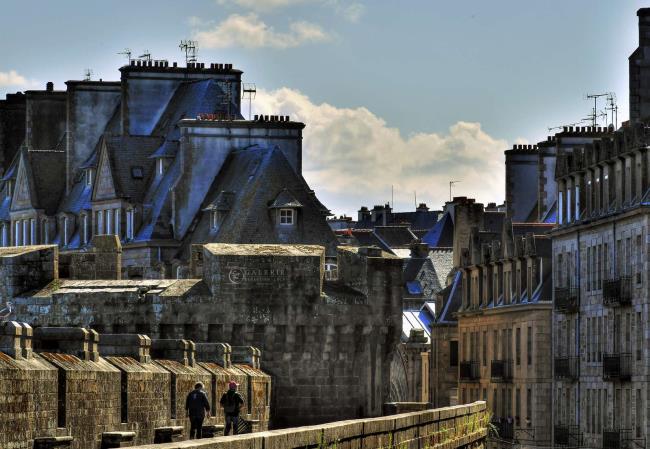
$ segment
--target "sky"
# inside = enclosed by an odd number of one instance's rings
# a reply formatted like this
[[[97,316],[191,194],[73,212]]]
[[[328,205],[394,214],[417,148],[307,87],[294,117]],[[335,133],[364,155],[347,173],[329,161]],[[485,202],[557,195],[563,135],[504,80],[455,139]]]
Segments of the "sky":
[[[178,46],[181,39],[196,39],[199,44],[199,61],[232,63],[244,72],[244,82],[255,83],[258,89],[252,112],[288,115],[305,122],[303,157],[304,177],[333,213],[356,216],[358,208],[393,201],[394,210],[413,210],[416,200],[438,210],[449,197],[449,181],[457,181],[452,194],[473,197],[483,202],[502,202],[504,197],[504,151],[516,143],[533,143],[546,138],[551,127],[579,122],[589,115],[592,105],[585,95],[613,91],[618,98],[619,122],[628,118],[628,57],[638,44],[636,9],[647,6],[636,0],[547,0],[543,2],[504,0],[255,0],[150,0],[101,2],[4,0],[0,6],[0,94],[43,87],[48,80],[63,89],[65,80],[83,78],[86,69],[92,69],[92,79],[117,80],[126,58],[118,52],[130,47],[135,57],[148,50],[154,59],[185,60]]]

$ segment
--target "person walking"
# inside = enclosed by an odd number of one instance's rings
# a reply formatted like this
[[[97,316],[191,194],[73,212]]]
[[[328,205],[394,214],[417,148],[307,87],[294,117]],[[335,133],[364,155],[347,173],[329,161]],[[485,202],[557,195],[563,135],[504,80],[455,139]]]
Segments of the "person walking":
[[[220,403],[224,410],[225,418],[225,424],[224,435],[229,435],[231,427],[232,427],[234,435],[238,434],[239,415],[241,406],[244,402],[241,394],[237,392],[238,384],[234,381],[229,381],[229,390],[221,396]]]
[[[190,421],[190,439],[198,439],[202,438],[202,426],[206,415],[210,410],[210,404],[206,393],[204,390],[204,385],[199,381],[195,386],[194,390],[189,393],[186,399],[186,411]]]

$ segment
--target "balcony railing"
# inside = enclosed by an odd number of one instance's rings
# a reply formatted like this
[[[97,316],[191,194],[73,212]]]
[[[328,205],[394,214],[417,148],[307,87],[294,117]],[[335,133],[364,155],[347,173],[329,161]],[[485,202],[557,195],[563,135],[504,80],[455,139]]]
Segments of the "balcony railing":
[[[475,361],[466,361],[464,362],[460,362],[459,371],[459,375],[460,381],[465,382],[472,381],[476,381],[480,379],[480,374],[479,363]]]
[[[628,353],[615,353],[611,354],[603,354],[603,379],[609,381],[623,381],[630,380],[631,376],[632,354]]]
[[[603,441],[602,448],[613,449],[626,449],[631,446],[627,443],[631,442],[631,437],[632,431],[628,429],[603,429]]]
[[[632,276],[621,276],[603,281],[603,304],[608,307],[614,307],[623,306],[631,304],[632,298]]]
[[[571,381],[577,380],[579,376],[579,357],[557,357],[554,361],[554,374],[556,379],[563,379]]]
[[[556,287],[555,290],[555,294],[554,307],[556,311],[563,313],[574,313],[578,310],[579,306],[579,292],[578,288],[568,287]]]
[[[491,365],[491,378],[492,382],[511,382],[513,377],[513,360],[492,360]]]
[[[554,442],[556,446],[564,447],[578,447],[582,446],[582,435],[579,429],[579,426],[555,425],[554,428]]]

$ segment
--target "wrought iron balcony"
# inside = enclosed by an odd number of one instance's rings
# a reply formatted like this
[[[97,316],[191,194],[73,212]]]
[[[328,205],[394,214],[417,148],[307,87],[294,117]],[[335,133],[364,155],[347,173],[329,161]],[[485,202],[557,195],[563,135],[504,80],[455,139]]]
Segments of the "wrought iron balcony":
[[[630,447],[631,437],[632,431],[628,429],[603,429],[603,441],[602,448],[613,449],[626,449]]]
[[[574,313],[578,310],[579,306],[579,292],[578,288],[570,287],[556,287],[555,290],[555,294],[554,307],[556,311],[563,313]]]
[[[461,382],[476,381],[480,380],[480,374],[479,363],[476,361],[467,361],[463,362],[460,362],[459,369],[459,377]]]
[[[631,376],[632,354],[628,353],[615,353],[611,354],[603,354],[603,379],[607,381],[625,381],[630,380]]]
[[[603,304],[608,307],[612,307],[623,306],[631,304],[632,298],[632,276],[620,276],[607,280],[603,280]]]
[[[554,425],[554,442],[556,446],[564,447],[578,447],[582,446],[582,435],[578,426],[558,425]]]
[[[563,379],[571,381],[577,380],[579,376],[579,357],[556,357],[554,361],[554,374],[556,379]]]
[[[513,360],[491,360],[491,378],[492,382],[511,382],[513,377]]]

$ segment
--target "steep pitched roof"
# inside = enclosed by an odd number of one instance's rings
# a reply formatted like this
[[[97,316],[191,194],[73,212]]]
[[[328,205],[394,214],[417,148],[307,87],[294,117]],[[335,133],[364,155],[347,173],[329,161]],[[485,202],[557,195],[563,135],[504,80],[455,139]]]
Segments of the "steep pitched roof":
[[[104,165],[106,160],[103,154],[105,150],[109,163],[110,172],[114,185],[116,197],[124,198],[134,203],[142,202],[154,169],[154,161],[148,157],[159,148],[163,141],[161,137],[141,136],[122,136],[104,135],[105,146],[100,154],[95,193],[102,182],[101,177],[105,175]]]
[[[411,232],[408,226],[375,226],[374,231],[390,248],[404,247],[408,247],[413,241],[417,239],[417,236]]]
[[[182,118],[192,118],[201,113],[227,113],[228,109],[231,111],[236,111],[238,107],[232,102],[229,109],[224,101],[225,97],[223,88],[217,81],[209,79],[207,80],[196,80],[185,82],[180,84],[174,93],[166,108],[152,132],[152,135],[164,136],[167,141],[179,140],[180,136],[180,131],[177,124]],[[235,118],[242,119],[241,114]]]
[[[14,189],[11,210],[18,210],[28,208],[43,209],[48,216],[56,213],[65,189],[65,177],[60,175],[65,171],[65,152],[59,151],[28,151],[23,149],[19,157],[19,161],[16,173],[16,185]]]
[[[229,155],[210,189],[197,216],[188,236],[192,243],[221,242],[240,243],[299,243],[324,245],[329,255],[335,255],[337,243],[336,237],[326,222],[323,212],[304,179],[295,172],[281,151],[275,148],[252,147],[234,151]],[[279,234],[275,227],[269,207],[281,192],[286,189],[291,192],[297,201],[304,206],[299,211],[298,225],[294,232]],[[216,234],[211,231],[209,213],[202,212],[206,207],[215,203],[222,191],[234,192],[231,211],[227,213]]]
[[[442,309],[438,314],[435,321],[440,324],[449,324],[456,323],[458,319],[453,315],[459,310],[462,303],[461,283],[462,277],[462,272],[459,271],[455,274],[453,282],[440,292],[443,298],[442,305]]]

